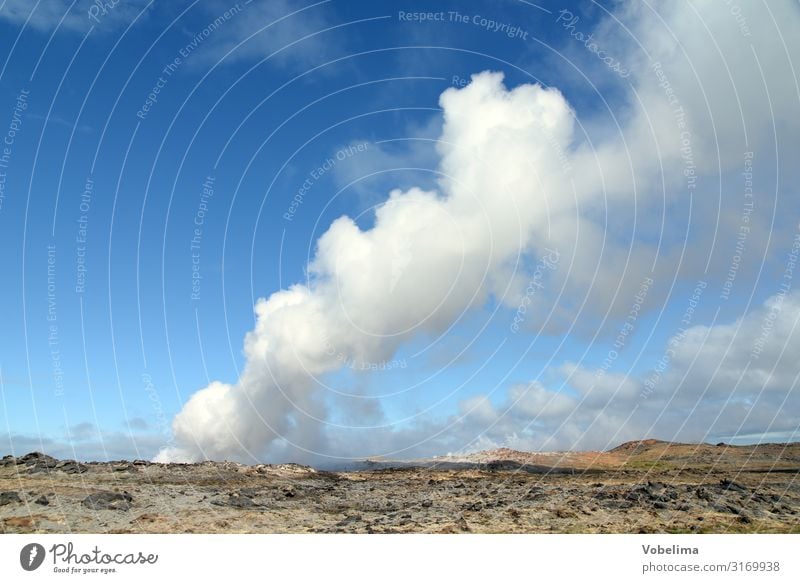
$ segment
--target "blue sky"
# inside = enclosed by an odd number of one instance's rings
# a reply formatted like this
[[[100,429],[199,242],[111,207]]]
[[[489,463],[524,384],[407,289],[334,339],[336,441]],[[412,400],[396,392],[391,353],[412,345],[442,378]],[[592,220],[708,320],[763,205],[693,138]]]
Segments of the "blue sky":
[[[591,2],[564,3],[348,2],[124,2],[103,12],[84,0],[34,3],[8,0],[0,4],[0,131],[6,139],[0,228],[5,278],[1,293],[2,449],[20,453],[35,449],[82,458],[154,457],[324,461],[366,455],[413,456],[504,445],[532,449],[600,449],[630,438],[745,441],[794,439],[798,417],[795,324],[800,313],[788,271],[798,230],[797,167],[800,94],[796,80],[798,7],[788,2],[738,13],[706,3],[666,2],[658,13],[632,2],[604,8]],[[491,208],[512,189],[525,232],[505,256],[463,255],[468,269],[486,259],[491,283],[475,285],[476,301],[456,300],[451,290],[431,312],[431,325],[414,321],[415,298],[454,265],[425,268],[425,258],[444,262],[447,234],[420,237],[426,248],[391,258],[392,301],[375,296],[387,278],[366,259],[361,275],[337,270],[355,248],[330,236],[330,250],[317,254],[318,240],[344,214],[378,250],[392,228],[376,229],[376,213],[394,189],[436,191],[429,203],[456,198],[460,184]],[[352,307],[320,321],[256,319],[255,303],[295,284],[306,285],[315,301]],[[352,370],[313,355],[300,364],[310,378],[286,380],[274,344],[313,336],[327,332]],[[555,247],[559,264],[541,270],[542,291],[526,295],[538,261]],[[676,347],[652,395],[643,389],[672,340]],[[487,214],[492,241],[504,239],[509,211]],[[532,166],[518,182],[504,183],[515,153]],[[683,150],[676,106],[686,112],[690,148]],[[374,323],[365,340],[339,324]],[[470,221],[451,213],[452,233],[469,233]],[[540,112],[529,128],[516,127],[528,105]],[[269,354],[247,351],[242,345],[249,332]],[[530,98],[510,92],[525,84],[545,88]],[[485,75],[470,86],[471,74],[498,71],[504,79]],[[397,321],[416,330],[394,336]],[[457,153],[462,147],[474,153],[474,165]],[[492,136],[473,142],[486,123]],[[756,355],[753,343],[763,334],[764,350]],[[477,177],[473,167],[495,157]],[[200,391],[217,380],[228,388]],[[524,301],[526,315],[512,327]],[[462,291],[472,280],[453,280]]]

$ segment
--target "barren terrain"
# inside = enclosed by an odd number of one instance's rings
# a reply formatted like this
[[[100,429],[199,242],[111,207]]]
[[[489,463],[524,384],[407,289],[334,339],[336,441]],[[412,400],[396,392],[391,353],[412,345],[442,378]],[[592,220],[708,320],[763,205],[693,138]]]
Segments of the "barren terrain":
[[[693,445],[647,440],[627,443],[607,452],[528,453],[502,449],[461,456],[402,462],[374,460],[354,464],[345,471],[330,472],[297,465],[245,465],[229,462],[207,462],[196,464],[156,464],[141,460],[100,463],[57,460],[38,452],[0,460],[0,532],[88,533],[245,533],[324,532],[385,533],[479,533],[800,532],[800,444],[766,444],[757,446]]]

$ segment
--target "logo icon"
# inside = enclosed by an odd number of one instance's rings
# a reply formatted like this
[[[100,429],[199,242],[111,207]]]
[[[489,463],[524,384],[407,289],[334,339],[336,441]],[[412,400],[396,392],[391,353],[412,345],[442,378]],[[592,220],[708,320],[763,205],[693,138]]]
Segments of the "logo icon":
[[[23,569],[27,571],[33,571],[40,567],[44,560],[46,553],[44,547],[37,543],[30,543],[23,547],[20,553],[20,563]]]

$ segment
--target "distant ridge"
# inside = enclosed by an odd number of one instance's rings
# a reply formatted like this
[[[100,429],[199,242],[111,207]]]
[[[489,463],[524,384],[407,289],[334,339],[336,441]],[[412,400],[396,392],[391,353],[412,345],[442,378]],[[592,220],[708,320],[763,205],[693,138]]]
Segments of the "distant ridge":
[[[610,453],[624,452],[628,453],[644,451],[652,448],[655,446],[690,446],[693,444],[689,444],[653,439],[644,439],[625,442],[609,450]]]
[[[711,464],[719,468],[747,467],[756,471],[776,470],[787,471],[800,467],[800,442],[741,445],[673,442],[655,439],[644,439],[625,442],[607,451],[558,451],[536,452],[520,451],[505,447],[462,454],[457,453],[427,458],[407,459],[368,458],[324,465],[315,469],[333,471],[373,471],[415,468],[425,468],[445,470],[518,470],[533,473],[568,473],[573,471],[625,469],[640,469],[658,464],[660,469],[687,469]],[[140,467],[159,464],[145,460],[97,462],[81,462],[74,460],[59,460],[38,451],[18,457],[8,455],[0,459],[0,466],[15,466],[28,472],[59,471],[70,473],[82,473],[95,466],[108,465],[118,471],[134,471]],[[244,464],[228,461],[205,461],[196,463],[169,463],[169,467],[188,467],[201,465],[239,468],[243,471],[250,471],[288,474],[314,471],[308,466],[288,463],[280,464]]]

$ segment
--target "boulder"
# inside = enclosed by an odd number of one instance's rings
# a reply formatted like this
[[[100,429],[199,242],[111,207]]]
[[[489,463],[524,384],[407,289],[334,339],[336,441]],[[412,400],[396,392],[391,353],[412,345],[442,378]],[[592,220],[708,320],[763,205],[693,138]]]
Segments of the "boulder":
[[[88,467],[84,464],[78,462],[74,460],[64,460],[57,463],[55,467],[58,470],[68,474],[76,474],[83,473],[88,471]]]
[[[4,492],[0,492],[0,507],[11,503],[22,503],[22,500],[18,493],[13,491],[6,491]]]
[[[31,452],[17,459],[17,464],[32,466],[39,465],[49,467],[54,467],[59,461],[51,456],[50,456],[40,452]]]
[[[84,506],[93,510],[120,510],[124,511],[129,510],[132,506],[133,497],[126,492],[113,492],[103,491],[88,496],[81,502]]]

